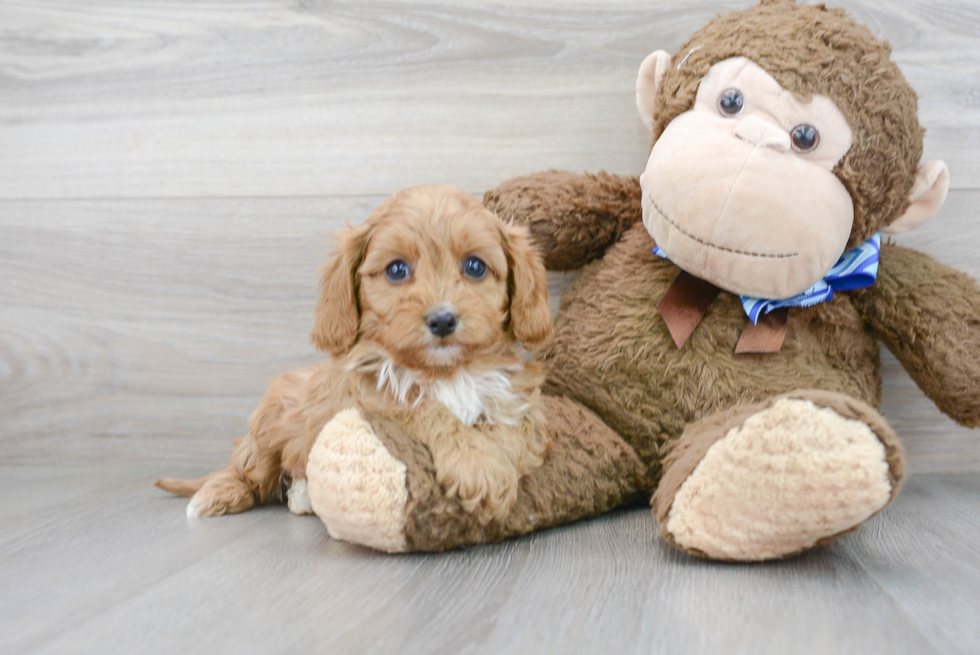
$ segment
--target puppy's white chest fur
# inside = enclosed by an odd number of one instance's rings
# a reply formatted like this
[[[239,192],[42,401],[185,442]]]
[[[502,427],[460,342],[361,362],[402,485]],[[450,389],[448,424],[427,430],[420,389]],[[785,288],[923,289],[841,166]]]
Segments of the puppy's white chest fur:
[[[413,389],[418,389],[416,403],[426,399],[444,404],[463,424],[472,425],[483,418],[490,424],[501,423],[514,426],[519,420],[519,415],[529,408],[525,400],[513,391],[513,386],[508,371],[499,369],[475,374],[465,370],[460,371],[451,379],[419,384],[413,371],[395,366],[390,360],[383,364],[378,372],[378,389],[387,388],[400,403],[407,403]]]
[[[495,410],[500,408],[501,403],[509,404],[518,400],[512,389],[510,378],[503,371],[495,371],[474,375],[467,371],[460,371],[453,381],[437,381],[423,386],[423,394],[442,403],[464,424],[473,425],[484,415],[490,423],[504,422]]]

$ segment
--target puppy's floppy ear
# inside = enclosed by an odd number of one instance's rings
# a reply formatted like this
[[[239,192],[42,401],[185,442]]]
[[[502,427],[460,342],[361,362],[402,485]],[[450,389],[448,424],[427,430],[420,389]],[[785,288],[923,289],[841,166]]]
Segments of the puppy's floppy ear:
[[[372,230],[367,224],[358,228],[349,229],[338,234],[337,256],[321,270],[320,288],[311,339],[317,348],[339,358],[350,351],[356,341],[359,326],[360,312],[357,298],[359,282],[357,271],[364,259]]]
[[[542,261],[531,242],[526,228],[505,224],[502,228],[503,243],[510,270],[508,282],[510,298],[510,329],[513,335],[529,349],[537,348],[547,342],[552,336],[552,319],[549,306],[546,274]]]

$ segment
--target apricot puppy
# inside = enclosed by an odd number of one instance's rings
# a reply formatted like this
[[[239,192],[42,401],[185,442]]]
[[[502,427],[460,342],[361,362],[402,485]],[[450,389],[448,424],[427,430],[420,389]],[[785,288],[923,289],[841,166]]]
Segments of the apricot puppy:
[[[535,349],[551,338],[552,328],[544,269],[523,228],[506,224],[466,192],[447,186],[423,186],[404,190],[387,199],[362,225],[339,233],[337,255],[323,270],[312,338],[315,345],[332,356],[326,363],[276,377],[249,421],[248,434],[238,440],[228,467],[197,480],[160,479],[156,485],[177,495],[191,496],[188,516],[207,516],[244,511],[262,502],[281,499],[285,489],[291,511],[310,513],[304,472],[309,451],[323,427],[339,412],[351,407],[377,412],[407,427],[431,452],[441,487],[484,523],[506,516],[515,502],[520,476],[541,465],[548,446],[543,417],[537,405],[542,374],[536,365],[521,358],[522,348]]]

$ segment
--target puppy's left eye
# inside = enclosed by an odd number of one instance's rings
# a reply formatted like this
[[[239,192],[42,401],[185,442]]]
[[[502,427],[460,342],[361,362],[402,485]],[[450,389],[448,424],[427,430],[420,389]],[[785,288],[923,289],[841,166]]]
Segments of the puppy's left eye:
[[[475,280],[483,279],[486,275],[487,271],[487,266],[483,261],[476,257],[471,256],[466,259],[463,266],[463,273],[468,277]]]
[[[405,280],[408,276],[410,271],[407,263],[401,260],[397,260],[392,262],[386,267],[385,272],[387,279],[392,282],[399,282]]]

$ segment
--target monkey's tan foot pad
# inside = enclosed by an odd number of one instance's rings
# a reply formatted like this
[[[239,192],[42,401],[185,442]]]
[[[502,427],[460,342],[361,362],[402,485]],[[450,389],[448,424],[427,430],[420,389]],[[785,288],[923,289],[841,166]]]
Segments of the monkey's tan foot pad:
[[[339,413],[323,428],[310,453],[307,465],[308,492],[313,510],[325,524],[333,538],[388,552],[401,552],[406,550],[405,528],[407,517],[408,494],[405,464],[393,457],[358,409],[348,409]]]
[[[898,440],[883,418],[873,408],[844,394],[807,390],[788,393],[751,407],[738,407],[689,426],[664,464],[664,476],[653,499],[661,535],[674,545],[697,556],[721,560],[756,561],[786,557],[834,540],[837,536],[854,530],[896,497],[904,475],[904,459]]]

